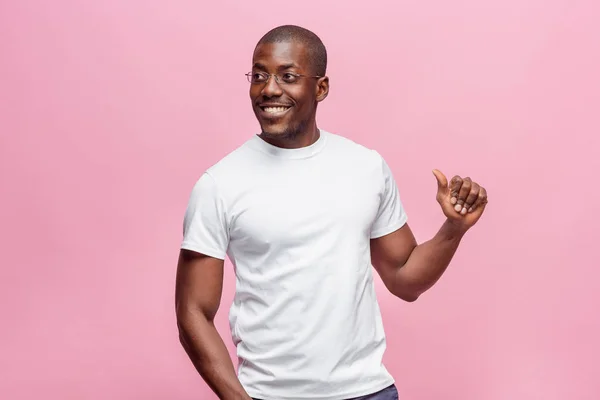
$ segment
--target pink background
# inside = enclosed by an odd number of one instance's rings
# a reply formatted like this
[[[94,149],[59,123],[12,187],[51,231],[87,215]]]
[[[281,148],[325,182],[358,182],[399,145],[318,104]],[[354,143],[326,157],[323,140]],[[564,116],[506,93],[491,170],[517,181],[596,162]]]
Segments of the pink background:
[[[469,233],[445,277],[413,305],[395,299],[377,282],[390,347],[385,360],[405,400],[459,399],[464,400],[599,400],[600,279],[598,249],[600,97],[600,4],[595,0],[414,1],[278,2],[114,0],[96,1],[0,1],[0,268],[0,398],[8,399],[214,399],[179,346],[174,316],[174,277],[183,213],[192,186],[202,171],[258,130],[250,107],[246,77],[255,41],[270,28],[283,23],[302,24],[318,33],[329,48],[331,93],[320,109],[319,125],[381,151],[395,173],[415,234],[421,242],[433,235],[442,222],[432,169],[469,176],[487,186],[491,202],[482,221]],[[235,288],[229,267],[218,325],[233,355],[226,314]]]

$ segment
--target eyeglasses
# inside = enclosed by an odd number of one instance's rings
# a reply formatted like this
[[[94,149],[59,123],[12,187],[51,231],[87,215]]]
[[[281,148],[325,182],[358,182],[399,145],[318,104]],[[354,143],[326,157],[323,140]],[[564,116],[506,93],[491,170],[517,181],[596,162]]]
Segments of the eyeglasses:
[[[321,78],[321,76],[311,76],[298,74],[290,72],[281,73],[277,74],[269,74],[265,72],[250,72],[245,74],[249,82],[253,84],[263,84],[267,82],[271,76],[274,76],[277,83],[280,84],[294,84],[298,82],[301,77],[312,78]]]

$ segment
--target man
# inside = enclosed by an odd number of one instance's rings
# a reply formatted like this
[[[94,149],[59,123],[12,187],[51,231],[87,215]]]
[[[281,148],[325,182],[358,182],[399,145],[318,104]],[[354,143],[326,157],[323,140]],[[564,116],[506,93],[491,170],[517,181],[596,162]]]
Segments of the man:
[[[305,399],[338,400],[349,399],[390,400],[398,397],[392,376],[382,364],[385,337],[374,288],[372,265],[389,291],[402,300],[413,302],[436,282],[448,266],[464,234],[481,217],[488,199],[484,188],[467,178],[454,177],[450,183],[440,171],[433,171],[438,183],[437,198],[446,220],[434,238],[418,246],[409,226],[392,173],[380,155],[347,139],[316,127],[316,106],[327,97],[330,82],[326,76],[327,55],[323,43],[314,33],[296,26],[282,26],[267,32],[254,49],[252,70],[249,74],[251,103],[262,131],[206,171],[194,186],[185,216],[184,235],[177,271],[176,308],[181,342],[199,373],[220,399],[255,399],[272,400]],[[236,271],[236,293],[230,312],[230,329],[240,359],[237,374],[214,322],[222,291],[224,260],[228,255]]]

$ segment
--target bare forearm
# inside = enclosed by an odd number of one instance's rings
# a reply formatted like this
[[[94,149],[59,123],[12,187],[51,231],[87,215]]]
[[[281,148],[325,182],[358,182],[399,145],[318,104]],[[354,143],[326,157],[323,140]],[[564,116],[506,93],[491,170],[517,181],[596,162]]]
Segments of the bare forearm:
[[[185,350],[198,372],[220,399],[225,400],[250,400],[249,395],[245,392],[236,375],[235,369],[224,343],[212,321],[207,321],[201,313],[188,313],[178,318],[178,322],[181,342]]]
[[[410,301],[415,300],[421,294],[430,288],[436,283],[446,270],[456,251],[465,232],[454,225],[450,222],[446,221],[435,236],[430,240],[419,245],[414,248],[405,264],[398,269],[396,277],[396,289],[397,295]]]

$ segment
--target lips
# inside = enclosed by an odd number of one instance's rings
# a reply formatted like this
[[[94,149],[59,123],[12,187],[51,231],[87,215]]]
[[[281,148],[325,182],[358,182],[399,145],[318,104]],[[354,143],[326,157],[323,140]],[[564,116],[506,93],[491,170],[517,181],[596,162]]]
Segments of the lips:
[[[280,117],[287,113],[287,111],[292,108],[290,105],[276,104],[263,104],[259,105],[260,115],[265,118],[269,118],[270,119]]]
[[[272,106],[268,106],[266,107],[261,107],[262,110],[269,113],[275,113],[273,114],[280,113],[285,111],[290,107],[282,106],[275,106],[277,107]]]

